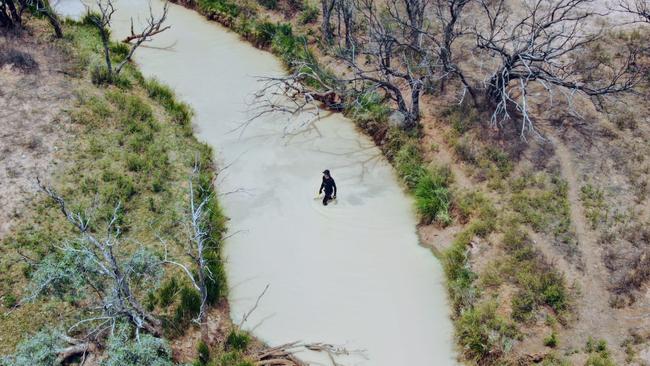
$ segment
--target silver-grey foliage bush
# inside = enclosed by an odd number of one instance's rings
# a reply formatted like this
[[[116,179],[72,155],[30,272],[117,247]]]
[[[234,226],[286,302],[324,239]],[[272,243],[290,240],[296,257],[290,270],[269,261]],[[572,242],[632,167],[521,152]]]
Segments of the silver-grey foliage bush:
[[[59,331],[47,329],[39,332],[32,336],[27,338],[17,346],[16,352],[12,355],[0,358],[0,366],[49,366],[58,365],[57,360],[58,354],[64,347],[64,343]]]
[[[130,327],[120,327],[113,335],[109,337],[107,347],[107,357],[101,364],[101,366],[139,366],[143,365],[154,366],[173,366],[171,359],[171,350],[165,340],[154,337],[148,334],[140,334],[137,340],[130,337],[131,330]]]

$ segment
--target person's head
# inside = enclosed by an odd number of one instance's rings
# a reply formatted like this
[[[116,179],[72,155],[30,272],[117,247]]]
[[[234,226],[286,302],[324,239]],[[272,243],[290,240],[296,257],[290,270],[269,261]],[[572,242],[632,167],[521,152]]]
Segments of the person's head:
[[[330,175],[330,171],[327,169],[323,171],[323,173],[324,177],[328,178],[332,177]]]

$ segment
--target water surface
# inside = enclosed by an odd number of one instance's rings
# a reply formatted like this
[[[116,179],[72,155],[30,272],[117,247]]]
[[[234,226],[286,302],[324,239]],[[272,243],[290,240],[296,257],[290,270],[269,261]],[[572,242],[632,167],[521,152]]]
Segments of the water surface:
[[[230,218],[230,236],[225,247],[233,319],[237,322],[248,311],[268,283],[270,287],[257,309],[244,326],[272,345],[293,341],[324,342],[365,350],[364,357],[357,355],[346,358],[346,365],[390,366],[409,365],[456,365],[452,344],[452,329],[440,265],[430,251],[419,246],[411,200],[402,191],[389,165],[369,139],[355,130],[353,123],[338,114],[329,114],[306,131],[294,131],[295,122],[278,115],[255,121],[243,131],[230,132],[246,120],[251,94],[260,87],[255,76],[283,74],[281,64],[271,55],[242,42],[236,35],[192,11],[173,5],[167,19],[172,28],[136,54],[136,60],[145,75],[155,77],[174,88],[182,99],[193,106],[198,136],[214,147],[219,165],[229,167],[219,176],[218,187],[226,213]],[[147,13],[147,2],[142,0],[116,2],[118,10],[113,25],[116,37],[122,37],[128,32],[130,15],[143,20]],[[339,200],[326,208],[315,197],[321,180],[320,172],[326,168],[331,170],[339,189]],[[76,0],[61,0],[58,8],[70,15],[78,15],[83,9]],[[313,355],[301,354],[304,359],[320,364],[323,359]]]

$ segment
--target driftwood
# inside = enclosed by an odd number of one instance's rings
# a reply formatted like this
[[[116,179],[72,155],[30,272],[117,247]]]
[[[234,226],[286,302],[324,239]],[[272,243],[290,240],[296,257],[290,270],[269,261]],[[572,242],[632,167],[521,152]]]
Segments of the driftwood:
[[[256,355],[256,365],[261,366],[306,366],[306,364],[295,357],[293,354],[303,346],[300,342],[293,342],[262,350],[261,352]]]
[[[330,344],[320,343],[312,343],[292,342],[286,344],[262,350],[255,355],[257,366],[307,366],[306,363],[298,359],[295,355],[298,351],[306,350],[323,353],[327,354],[332,366],[344,366],[335,359],[339,356],[358,354],[364,357],[364,350],[359,350],[351,351],[344,348],[335,346]]]
[[[85,354],[94,352],[97,350],[97,346],[91,342],[86,342],[67,336],[63,335],[60,337],[72,346],[70,346],[61,350],[57,358],[57,364],[60,364],[72,357],[81,354]]]

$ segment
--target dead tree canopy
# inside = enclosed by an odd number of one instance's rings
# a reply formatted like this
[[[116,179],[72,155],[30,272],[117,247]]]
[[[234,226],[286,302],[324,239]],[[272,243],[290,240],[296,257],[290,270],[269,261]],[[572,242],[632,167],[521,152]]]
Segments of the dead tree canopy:
[[[416,127],[421,116],[420,100],[426,86],[440,76],[439,59],[440,47],[431,41],[431,34],[425,21],[429,4],[427,0],[391,0],[386,4],[379,4],[372,0],[345,1],[337,0],[339,14],[344,17],[346,32],[346,46],[351,53],[337,53],[336,57],[350,68],[350,74],[335,78],[321,70],[319,66],[304,61],[291,66],[296,72],[286,77],[266,78],[264,86],[257,96],[257,106],[255,118],[275,110],[295,115],[313,101],[322,102],[329,110],[341,110],[358,96],[377,91],[395,104],[402,120],[402,128],[409,129]],[[354,28],[354,21],[363,24],[364,32],[358,32],[354,38],[346,30]],[[458,31],[455,26],[460,7],[454,7],[456,18],[449,27],[454,32]],[[454,35],[450,35],[447,44],[453,42]],[[287,101],[276,96],[289,97]]]
[[[487,102],[493,105],[492,124],[497,125],[511,118],[511,108],[515,109],[521,120],[521,135],[536,131],[529,112],[529,90],[532,84],[537,84],[552,96],[555,91],[561,92],[569,98],[578,92],[591,96],[605,95],[629,90],[637,83],[640,72],[635,67],[636,52],[631,50],[630,54],[620,60],[618,67],[604,70],[602,80],[588,80],[583,77],[575,56],[584,51],[598,38],[600,34],[590,34],[587,30],[591,26],[590,21],[597,15],[590,8],[591,0],[538,0],[525,2],[522,8],[523,16],[511,16],[512,12],[507,6],[505,0],[491,1],[480,1],[484,18],[475,31],[476,43],[486,60],[492,59],[494,67],[484,80]]]
[[[459,79],[463,85],[465,91],[469,92],[475,103],[476,99],[473,87],[468,81],[455,57],[454,48],[455,41],[460,37],[468,33],[469,29],[468,25],[464,21],[466,9],[471,0],[435,0],[433,3],[433,17],[436,27],[431,30],[423,30],[426,39],[431,42],[438,59],[435,66],[439,68],[440,89],[443,91],[447,80],[455,78]]]
[[[151,40],[153,36],[163,32],[166,30],[171,28],[171,26],[163,26],[168,10],[168,5],[167,2],[164,6],[162,16],[157,20],[153,15],[150,7],[150,15],[148,19],[145,28],[141,32],[137,33],[135,32],[133,18],[131,18],[131,25],[130,29],[131,33],[130,35],[124,38],[122,42],[126,43],[130,43],[136,40],[136,44]]]
[[[344,47],[347,51],[353,53],[349,56],[354,57],[354,50],[356,46],[354,38],[354,34],[356,22],[356,10],[354,4],[354,0],[339,0],[336,2],[337,24],[337,36],[339,40],[339,48],[340,46],[340,40],[343,38],[345,42]],[[344,27],[344,34],[340,31]]]
[[[394,102],[404,119],[403,128],[408,129],[415,128],[421,116],[420,107],[420,99],[426,83],[434,77],[430,65],[435,62],[433,53],[421,40],[423,21],[426,3],[413,0],[390,0],[385,9],[380,7],[372,0],[359,0],[357,4],[359,17],[367,28],[365,34],[359,37],[363,48],[358,52],[365,63],[360,65],[357,58],[351,58],[345,60],[356,75],[347,82],[360,85],[363,90],[382,90],[388,98]]]
[[[646,0],[621,0],[618,5],[621,11],[632,15],[636,18],[635,21],[650,23],[650,3]]]
[[[208,224],[209,204],[212,198],[212,193],[194,191],[194,182],[199,172],[198,164],[194,170],[193,175],[189,180],[189,208],[188,239],[184,245],[184,252],[193,265],[191,267],[169,258],[167,249],[165,245],[165,257],[162,263],[173,265],[181,269],[200,296],[201,301],[198,315],[193,321],[200,325],[202,341],[206,344],[210,344],[208,329],[208,307],[210,303],[210,283],[218,283],[217,274],[211,269],[219,265],[217,256],[212,254],[218,252],[217,243],[212,243],[210,239],[210,229]]]
[[[149,14],[141,31],[137,33],[134,31],[133,20],[131,18],[131,35],[123,40],[131,45],[126,57],[118,64],[113,68],[110,49],[110,29],[113,15],[117,11],[112,0],[98,0],[96,3],[98,13],[91,13],[89,9],[88,18],[99,31],[104,52],[104,57],[109,76],[111,79],[114,75],[118,75],[126,64],[131,60],[135,52],[144,42],[151,41],[154,36],[170,28],[170,26],[163,26],[167,18],[168,10],[168,2],[165,2],[162,12],[160,16],[155,15],[151,6],[149,6]]]
[[[323,39],[327,43],[331,43],[333,39],[333,31],[331,25],[331,17],[337,0],[321,0],[322,13],[322,17],[321,30]]]
[[[44,186],[39,183],[40,187],[58,207],[66,219],[80,234],[76,240],[67,241],[59,249],[59,253],[47,257],[38,266],[32,277],[30,296],[24,300],[29,301],[45,294],[51,294],[57,296],[69,295],[84,299],[88,316],[71,327],[70,331],[81,327],[90,328],[88,336],[97,336],[109,330],[113,330],[118,322],[123,321],[133,324],[137,333],[141,330],[158,337],[162,332],[162,325],[159,319],[147,312],[138,299],[135,288],[139,286],[150,287],[159,283],[162,273],[159,259],[142,247],[132,253],[120,253],[121,244],[121,232],[117,223],[121,208],[119,204],[115,209],[102,238],[97,235],[91,230],[90,221],[85,214],[71,211],[65,200],[49,187]]]

